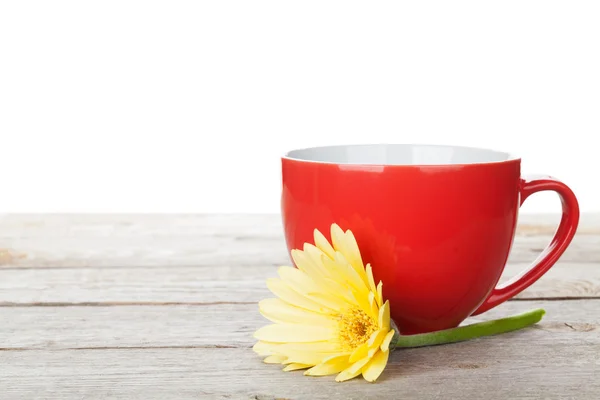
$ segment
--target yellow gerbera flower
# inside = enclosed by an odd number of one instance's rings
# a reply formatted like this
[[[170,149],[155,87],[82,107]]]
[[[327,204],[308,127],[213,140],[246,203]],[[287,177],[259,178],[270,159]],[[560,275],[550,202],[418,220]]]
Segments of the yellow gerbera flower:
[[[336,224],[331,225],[331,245],[319,230],[314,231],[314,245],[306,243],[303,250],[292,250],[292,257],[297,268],[284,266],[278,269],[279,277],[267,280],[267,286],[278,297],[264,300],[259,303],[260,313],[274,323],[263,327],[255,332],[254,337],[259,340],[252,349],[260,355],[266,357],[263,362],[285,364],[284,371],[306,369],[305,375],[317,376],[337,374],[336,381],[345,381],[361,374],[367,381],[374,382],[386,367],[390,350],[390,344],[395,332],[390,326],[390,312],[389,301],[383,302],[381,281],[376,287],[370,265],[364,266],[356,240],[350,229],[345,232]]]

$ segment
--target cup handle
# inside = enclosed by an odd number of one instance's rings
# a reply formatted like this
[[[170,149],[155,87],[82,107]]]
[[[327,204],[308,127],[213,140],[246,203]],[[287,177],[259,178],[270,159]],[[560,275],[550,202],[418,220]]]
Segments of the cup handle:
[[[579,220],[579,208],[577,199],[572,190],[562,182],[552,177],[547,176],[542,178],[521,180],[520,192],[521,196],[520,207],[531,194],[543,191],[554,191],[559,195],[562,205],[562,219],[551,242],[532,264],[530,268],[494,289],[489,296],[477,310],[470,315],[474,316],[483,313],[513,297],[531,285],[546,273],[559,259],[571,242],[576,232]]]

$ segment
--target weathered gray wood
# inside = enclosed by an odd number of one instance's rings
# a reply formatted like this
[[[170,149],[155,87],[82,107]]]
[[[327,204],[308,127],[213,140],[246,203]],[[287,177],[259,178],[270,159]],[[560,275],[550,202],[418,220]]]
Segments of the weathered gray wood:
[[[68,350],[62,351],[0,351],[0,383],[3,399],[56,398],[117,399],[276,399],[353,399],[376,398],[445,399],[557,399],[571,398],[596,399],[600,390],[600,343],[588,340],[590,332],[549,332],[542,329],[531,328],[501,336],[444,346],[395,351],[379,382],[373,385],[357,379],[343,383],[334,382],[333,377],[307,378],[300,372],[283,373],[278,366],[263,364],[251,349],[227,348]],[[569,337],[568,345],[564,340]]]
[[[46,349],[51,350],[92,348],[200,347],[231,347],[250,348],[254,342],[252,335],[255,330],[269,322],[260,315],[257,304],[218,304],[198,306],[108,306],[96,307],[82,306],[60,307],[0,307],[0,349]],[[509,302],[474,318],[468,319],[465,323],[504,317],[536,308],[544,308],[547,313],[538,327],[549,333],[545,340],[558,341],[568,346],[571,339],[585,337],[588,342],[600,344],[600,300],[576,300],[572,301],[543,301]]]
[[[600,263],[572,263],[559,261],[541,278],[531,286],[515,297],[519,299],[567,298],[600,298]],[[501,283],[510,279],[531,266],[528,264],[509,264],[506,267],[500,280]]]
[[[277,269],[272,266],[229,266],[225,264],[211,268],[179,267],[154,268],[147,271],[137,268],[88,268],[66,269],[18,269],[0,270],[0,304],[79,303],[194,303],[229,302],[257,302],[270,294],[265,283],[267,278],[277,276]],[[600,265],[589,263],[573,263],[559,262],[549,272],[533,285],[517,297],[524,299],[549,298],[600,298]],[[527,268],[529,264],[512,264],[507,267],[502,280],[506,280]]]
[[[195,398],[226,399],[435,398],[497,399],[514,398],[596,398],[600,397],[600,262],[600,215],[583,216],[578,234],[568,251],[548,274],[518,297],[523,301],[508,302],[475,319],[491,319],[542,306],[548,313],[540,325],[510,334],[452,345],[395,352],[380,382],[374,385],[358,380],[339,385],[331,378],[305,378],[299,373],[282,373],[277,366],[263,364],[250,348],[254,330],[267,322],[258,314],[256,301],[269,296],[264,280],[276,274],[276,265],[289,264],[278,215],[0,215],[0,399],[72,398],[179,399]],[[519,233],[503,280],[521,271],[549,241],[559,216],[523,215],[520,220]],[[588,298],[584,300],[535,301],[536,298]]]
[[[5,215],[0,217],[0,268],[137,267],[193,266],[236,265],[252,266],[263,265],[278,265],[289,262],[282,231],[281,218],[277,215]],[[532,261],[549,242],[556,227],[557,216],[522,215],[518,233],[510,259],[513,263]],[[562,258],[563,261],[600,262],[600,217],[595,214],[583,217],[577,236]]]

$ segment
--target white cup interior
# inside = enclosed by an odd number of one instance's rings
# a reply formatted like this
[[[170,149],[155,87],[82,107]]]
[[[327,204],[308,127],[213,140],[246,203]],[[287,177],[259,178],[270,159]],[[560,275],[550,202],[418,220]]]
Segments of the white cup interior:
[[[285,158],[303,161],[342,164],[377,165],[447,165],[491,163],[511,160],[517,158],[508,153],[485,149],[457,146],[435,145],[399,144],[367,144],[365,145],[346,145],[318,147],[294,150],[286,154]]]

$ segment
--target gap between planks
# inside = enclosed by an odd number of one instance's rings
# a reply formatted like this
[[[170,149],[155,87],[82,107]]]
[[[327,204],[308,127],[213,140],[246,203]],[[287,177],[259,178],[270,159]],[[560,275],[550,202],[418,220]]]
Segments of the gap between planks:
[[[225,301],[218,301],[216,302],[39,302],[27,303],[5,302],[0,302],[0,307],[114,307],[137,306],[204,306],[227,305],[245,305],[258,304],[258,302],[247,302]]]
[[[251,349],[252,346],[221,345],[220,345],[183,345],[179,346],[110,346],[88,347],[69,347],[56,349],[52,349],[52,351],[67,351],[102,350],[149,350],[180,349]],[[31,347],[22,347],[4,348],[0,347],[0,351],[39,351],[39,348]]]
[[[258,304],[258,302],[251,302],[221,301],[219,302],[80,302],[51,302],[29,303],[22,303],[0,302],[0,307],[6,308],[33,307],[122,307],[137,306],[141,307],[152,306],[158,307],[165,306],[204,306],[227,305],[247,305]],[[582,297],[572,296],[574,297],[541,297],[519,298],[514,298],[507,300],[511,302],[557,301],[570,301],[593,300],[600,300],[600,296]]]

